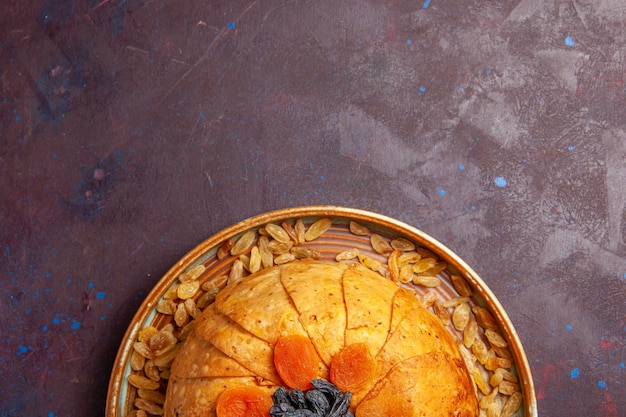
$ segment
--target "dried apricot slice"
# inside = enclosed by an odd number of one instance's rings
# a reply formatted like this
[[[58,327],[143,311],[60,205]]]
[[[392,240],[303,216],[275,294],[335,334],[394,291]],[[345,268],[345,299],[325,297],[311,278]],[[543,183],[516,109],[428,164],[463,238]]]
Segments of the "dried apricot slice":
[[[312,388],[311,382],[317,375],[319,369],[318,356],[313,345],[308,337],[301,335],[290,335],[279,337],[275,345],[273,359],[276,370],[283,381],[288,387],[303,390]]]
[[[340,389],[345,392],[356,390],[364,385],[374,376],[376,368],[376,363],[366,343],[356,343],[343,347],[333,358],[330,367],[330,380]]]
[[[272,397],[262,390],[258,388],[250,386],[238,386],[229,388],[222,392],[218,398],[216,405],[216,413],[218,417],[270,417],[269,411],[273,403]]]

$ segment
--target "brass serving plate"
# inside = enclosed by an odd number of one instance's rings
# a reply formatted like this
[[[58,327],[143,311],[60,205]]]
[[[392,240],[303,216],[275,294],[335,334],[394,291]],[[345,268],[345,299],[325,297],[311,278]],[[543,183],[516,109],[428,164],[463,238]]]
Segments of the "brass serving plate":
[[[226,274],[235,258],[230,256],[222,259],[217,259],[217,252],[220,246],[229,239],[238,237],[248,230],[256,230],[268,224],[301,219],[308,225],[320,218],[327,217],[332,219],[332,227],[318,239],[306,243],[307,247],[320,251],[321,259],[332,260],[339,252],[356,247],[359,251],[375,258],[380,257],[371,247],[369,238],[352,234],[348,228],[349,221],[355,221],[366,226],[373,232],[389,237],[402,237],[433,252],[442,260],[448,263],[448,269],[464,277],[474,291],[474,302],[486,307],[496,319],[503,334],[509,345],[524,401],[517,415],[528,417],[537,417],[537,407],[534,387],[529,365],[518,335],[504,309],[492,292],[474,270],[443,244],[416,228],[384,215],[358,209],[335,206],[306,206],[278,210],[251,217],[223,230],[207,239],[184,256],[160,279],[139,308],[126,332],[116,358],[109,383],[106,413],[106,417],[124,417],[132,410],[133,390],[126,381],[131,372],[129,360],[140,329],[150,325],[160,327],[172,321],[171,317],[156,312],[156,304],[182,273],[200,264],[207,268],[199,280],[203,281]],[[448,299],[458,295],[448,280],[435,289],[441,299]]]

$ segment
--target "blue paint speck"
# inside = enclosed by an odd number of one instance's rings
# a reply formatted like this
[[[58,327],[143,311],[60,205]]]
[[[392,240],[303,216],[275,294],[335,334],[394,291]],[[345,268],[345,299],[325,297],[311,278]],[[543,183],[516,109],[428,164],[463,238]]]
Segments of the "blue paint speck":
[[[623,362],[619,364],[619,367],[623,369],[625,369],[626,366],[625,366],[624,362]]]
[[[48,328],[45,324],[42,328],[43,331],[47,331],[48,329]]]
[[[412,44],[412,40],[411,39],[407,39],[406,43],[407,45],[411,45]]]
[[[566,330],[570,331],[574,328],[570,325],[567,325],[566,328]]]
[[[52,323],[56,325],[60,323],[60,319],[56,317],[54,319],[53,317]]]
[[[424,8],[424,9],[429,7],[431,1],[429,0],[425,0],[423,3],[422,7]]]
[[[446,193],[447,192],[443,189],[439,189],[438,192],[438,193],[440,196],[444,196]]]
[[[94,284],[93,283],[89,283],[88,286],[90,288],[94,288]]]
[[[570,371],[570,376],[573,380],[574,379],[578,377],[580,373],[579,368],[573,368],[571,372]]]
[[[567,36],[564,41],[565,45],[571,47],[575,45],[575,42],[571,36]]]
[[[228,29],[231,30],[235,28],[235,23],[233,22],[229,22],[227,25]]]
[[[21,116],[17,115],[16,117],[15,115],[15,120],[18,121],[22,120],[21,119]]]
[[[48,415],[48,417],[55,417],[55,414],[53,412],[49,412]]]
[[[76,330],[80,328],[81,326],[81,322],[75,321],[74,321],[71,326],[72,331],[73,330]]]
[[[422,93],[426,92],[426,87],[424,86],[420,86],[419,91]]]
[[[24,354],[30,349],[27,346],[19,345],[18,348],[18,354]]]
[[[501,188],[506,187],[507,183],[506,179],[504,177],[500,176],[499,176],[494,179],[494,182],[496,186]]]
[[[574,150],[574,146],[571,145],[567,147],[568,151],[573,151]]]
[[[597,386],[602,389],[606,388],[606,382],[604,381],[598,381]]]
[[[96,299],[101,299],[105,297],[106,295],[106,293],[104,292],[98,292],[96,295]]]
[[[466,167],[462,164],[459,165],[459,170],[463,171],[465,168]]]

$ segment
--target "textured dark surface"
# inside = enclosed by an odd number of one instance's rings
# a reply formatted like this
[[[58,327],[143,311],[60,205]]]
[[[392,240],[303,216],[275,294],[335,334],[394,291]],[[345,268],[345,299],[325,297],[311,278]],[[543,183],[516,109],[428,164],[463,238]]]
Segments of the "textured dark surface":
[[[481,275],[507,310],[523,342],[533,372],[540,415],[622,416],[626,414],[626,240],[626,4],[622,0],[424,1],[257,1],[5,0],[0,25],[0,416],[103,416],[109,374],[121,339],[137,307],[161,275],[190,249],[215,232],[249,216],[279,208],[311,204],[333,204],[367,209],[397,218],[424,230],[456,252]]]

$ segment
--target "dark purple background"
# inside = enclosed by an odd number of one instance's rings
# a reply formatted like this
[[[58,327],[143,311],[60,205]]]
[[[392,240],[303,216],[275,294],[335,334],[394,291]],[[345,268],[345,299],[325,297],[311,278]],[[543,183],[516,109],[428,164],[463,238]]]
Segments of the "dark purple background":
[[[524,1],[473,0],[319,1],[5,0],[0,29],[0,416],[78,416],[103,415],[109,374],[122,337],[139,304],[162,274],[190,249],[215,232],[249,216],[279,208],[311,204],[333,204],[367,209],[397,218],[424,230],[456,252],[481,275],[507,310],[523,341],[534,376],[540,415],[625,416],[626,286],[626,4],[622,0]]]

